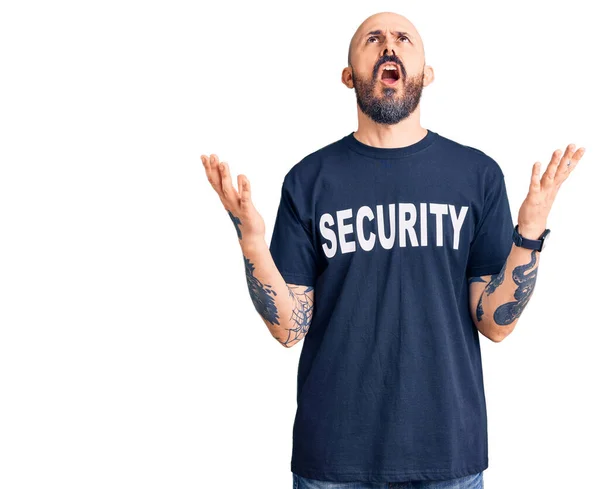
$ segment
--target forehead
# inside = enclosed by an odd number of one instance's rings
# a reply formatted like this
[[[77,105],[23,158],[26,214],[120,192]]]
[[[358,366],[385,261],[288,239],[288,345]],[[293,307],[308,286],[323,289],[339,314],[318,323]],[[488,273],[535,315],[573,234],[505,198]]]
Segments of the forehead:
[[[418,33],[412,24],[395,20],[393,21],[381,21],[371,22],[360,28],[357,34],[359,38],[378,33],[386,34],[389,32],[405,32],[414,37],[419,39]]]
[[[383,34],[386,34],[390,32],[405,32],[410,35],[420,43],[422,43],[421,37],[413,24],[405,17],[398,14],[393,15],[382,15],[366,19],[359,27],[356,33],[355,39],[361,39],[373,32],[379,31]]]

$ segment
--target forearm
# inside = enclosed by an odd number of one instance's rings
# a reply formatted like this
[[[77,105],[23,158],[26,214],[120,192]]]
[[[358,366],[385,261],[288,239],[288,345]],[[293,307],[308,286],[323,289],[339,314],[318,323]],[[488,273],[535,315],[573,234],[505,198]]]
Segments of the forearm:
[[[289,347],[302,339],[308,330],[312,316],[312,301],[307,297],[308,289],[304,287],[290,287],[286,283],[274,262],[266,242],[261,239],[254,241],[248,241],[240,240],[245,268],[247,284],[251,299],[255,308],[273,336],[284,346]]]
[[[489,338],[499,341],[512,332],[518,320],[531,297],[537,278],[537,269],[539,265],[540,252],[520,247],[513,244],[504,266],[497,275],[492,275],[490,281],[486,285],[479,300],[476,314],[479,328]]]
[[[495,341],[500,341],[512,332],[518,320],[531,297],[535,286],[540,257],[540,252],[517,246],[513,244],[507,260],[499,274],[491,276],[491,280],[485,286],[476,306],[476,327],[486,336]],[[518,217],[519,232],[523,237],[534,240],[538,240],[546,228],[548,215],[559,188],[584,154],[584,147],[575,151],[575,144],[569,144],[564,154],[559,150],[554,151],[552,158],[544,174],[540,177],[541,163],[537,162],[533,165],[528,194],[519,210]]]

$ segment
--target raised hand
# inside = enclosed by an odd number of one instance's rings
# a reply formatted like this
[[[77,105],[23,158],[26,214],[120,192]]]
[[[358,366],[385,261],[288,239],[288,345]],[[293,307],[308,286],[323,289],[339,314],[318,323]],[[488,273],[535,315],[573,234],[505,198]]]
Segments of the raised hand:
[[[223,205],[234,225],[239,239],[245,242],[251,242],[255,240],[264,240],[265,230],[264,220],[257,211],[252,203],[250,183],[244,174],[237,175],[237,184],[239,192],[233,187],[228,164],[224,162],[219,162],[217,155],[211,154],[210,156],[200,155],[209,182],[218,195]]]
[[[541,178],[540,174],[541,162],[536,162],[533,166],[529,189],[527,196],[520,208],[518,216],[519,231],[524,237],[537,240],[546,228],[547,218],[558,191],[562,184],[573,171],[583,156],[585,149],[582,147],[576,150],[575,144],[569,144],[564,153],[559,149],[555,150],[549,164]]]

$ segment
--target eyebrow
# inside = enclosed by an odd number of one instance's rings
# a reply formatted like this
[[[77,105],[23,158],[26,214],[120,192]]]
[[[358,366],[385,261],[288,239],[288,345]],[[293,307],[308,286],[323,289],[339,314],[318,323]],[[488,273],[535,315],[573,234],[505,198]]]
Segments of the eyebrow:
[[[383,31],[379,30],[373,30],[364,35],[363,38],[372,35],[381,35]],[[411,34],[407,32],[398,31],[394,31],[392,32],[398,36],[405,35],[412,38],[413,37],[412,34]]]

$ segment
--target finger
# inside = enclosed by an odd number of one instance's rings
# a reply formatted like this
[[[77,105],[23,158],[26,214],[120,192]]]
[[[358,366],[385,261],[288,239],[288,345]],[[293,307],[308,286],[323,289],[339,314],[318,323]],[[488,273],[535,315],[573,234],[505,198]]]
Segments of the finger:
[[[211,171],[209,157],[205,155],[201,155],[201,160],[207,176],[209,176]]]
[[[240,198],[241,198],[243,187],[243,178],[241,174],[240,173],[237,177],[237,184],[240,194]]]
[[[222,189],[221,174],[219,167],[219,160],[217,154],[211,154],[210,157],[211,179],[212,179],[211,184],[215,181],[213,186],[218,193],[220,197],[223,197]]]
[[[210,183],[211,180],[215,180],[213,174],[211,167],[210,157],[205,155],[201,155],[201,159],[205,170],[205,172]]]
[[[247,178],[243,175],[239,175],[239,180],[240,178],[242,182],[241,191],[241,207],[245,207],[251,204],[251,194],[250,183]]]
[[[566,178],[567,174],[570,170],[571,160],[575,151],[576,146],[573,144],[569,144],[567,147],[565,152],[561,159],[559,164],[556,170],[556,175],[562,178]]]
[[[542,178],[546,177],[545,178],[549,181],[553,181],[562,153],[562,152],[559,148],[553,152],[551,160]]]
[[[535,162],[532,168],[532,172],[530,184],[530,190],[534,192],[538,192],[540,190],[541,186],[540,179],[541,164],[538,160],[538,162]]]
[[[210,157],[210,166],[212,171],[214,171],[218,169],[219,159],[218,161],[218,156],[215,154],[211,154]]]
[[[582,158],[585,151],[585,148],[581,147],[571,156],[570,161],[570,166],[568,161],[566,166],[568,173],[572,172]]]
[[[217,184],[218,182],[214,175],[214,173],[211,166],[211,161],[210,157],[203,155],[201,157],[203,165],[204,166],[206,175],[209,182],[213,187],[216,191],[217,189]]]
[[[236,204],[239,199],[238,193],[232,184],[228,165],[226,162],[222,162],[219,166],[221,172],[222,192],[225,199],[231,200],[235,199]]]
[[[206,172],[209,182],[213,188],[218,194],[220,199],[223,200],[223,197],[221,185],[221,177],[216,163],[219,159],[212,153],[209,157],[205,158],[206,164]]]

